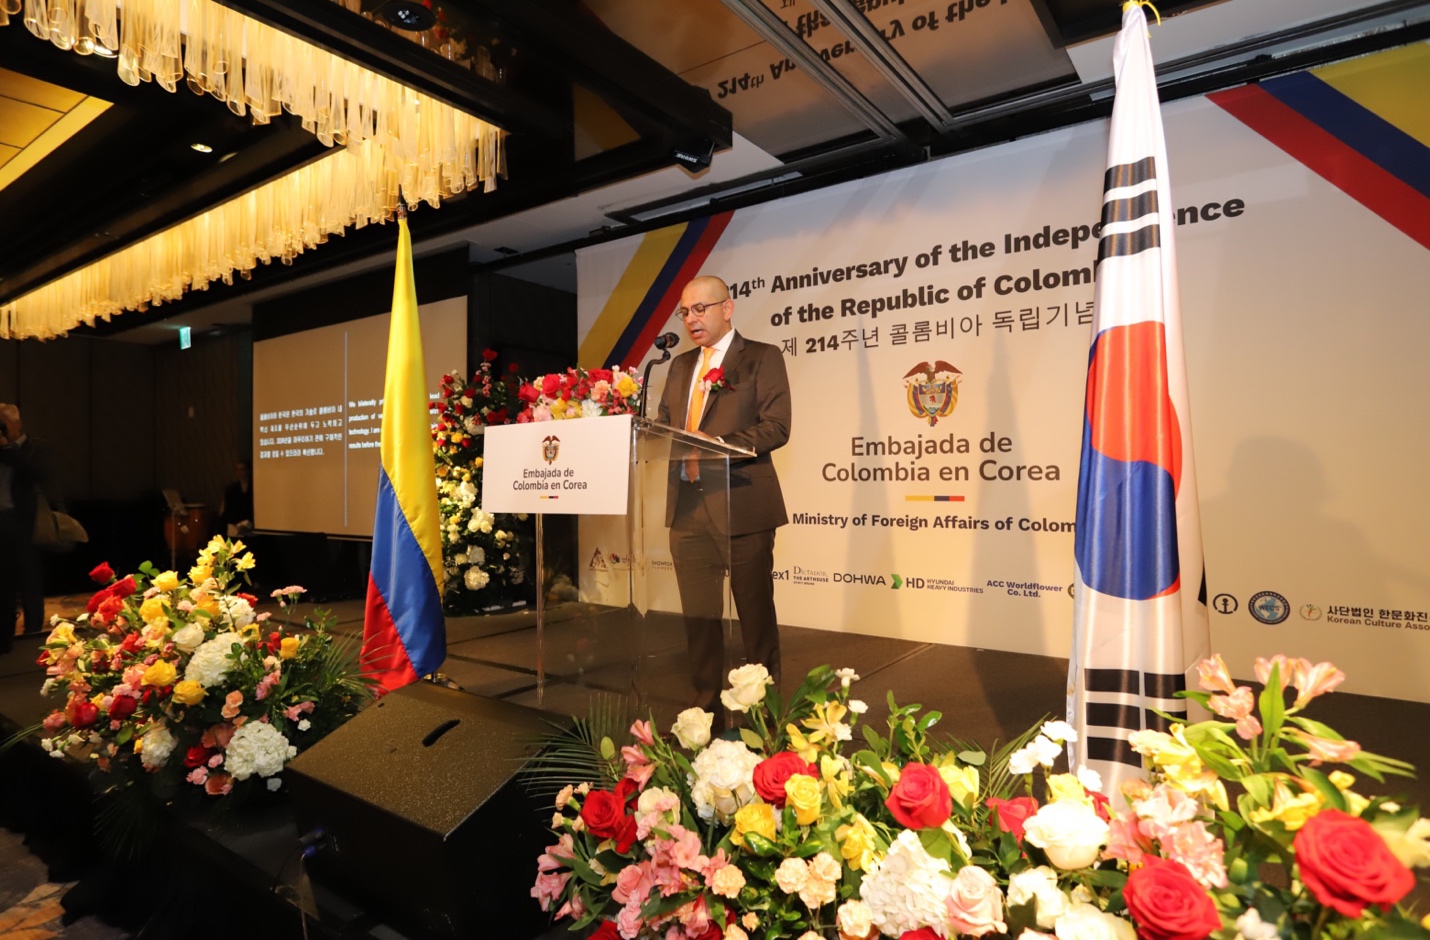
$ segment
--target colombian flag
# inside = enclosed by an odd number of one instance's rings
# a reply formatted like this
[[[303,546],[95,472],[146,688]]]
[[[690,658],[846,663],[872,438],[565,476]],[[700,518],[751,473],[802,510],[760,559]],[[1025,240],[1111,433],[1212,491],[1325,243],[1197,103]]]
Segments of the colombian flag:
[[[1102,231],[1096,271],[1093,334],[1088,364],[1075,537],[1074,632],[1070,662],[1068,718],[1080,734],[1070,756],[1074,767],[1086,763],[1103,774],[1104,792],[1115,795],[1122,775],[1140,771],[1141,759],[1127,741],[1133,731],[1167,728],[1158,711],[1187,720],[1187,702],[1175,696],[1187,687],[1187,674],[1209,651],[1205,585],[1173,236],[1174,223],[1160,110],[1145,17],[1139,4],[1127,2],[1114,51],[1116,89],[1103,191]]]
[[[425,374],[413,273],[411,239],[405,217],[400,220],[381,430],[381,462],[371,564],[366,603],[362,659],[364,674],[376,679],[383,693],[401,687],[437,670],[446,654],[445,625],[441,609],[442,555],[440,520],[425,384]]]

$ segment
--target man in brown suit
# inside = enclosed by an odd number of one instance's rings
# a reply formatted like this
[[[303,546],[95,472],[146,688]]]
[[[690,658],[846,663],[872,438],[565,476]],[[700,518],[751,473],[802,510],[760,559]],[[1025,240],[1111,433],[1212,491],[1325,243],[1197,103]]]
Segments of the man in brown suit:
[[[747,660],[764,665],[778,684],[780,673],[780,651],[772,574],[775,529],[788,521],[778,478],[770,454],[789,440],[792,398],[781,350],[777,346],[745,339],[731,328],[734,303],[723,280],[701,275],[684,287],[678,313],[695,347],[672,360],[657,419],[726,443],[753,450],[757,456],[730,460],[727,505],[723,461],[671,460],[666,521],[671,530],[670,545],[684,614],[695,699],[694,704],[723,716],[718,699],[724,683],[724,644],[722,626],[724,570],[728,567]],[[701,381],[710,372],[715,379]]]

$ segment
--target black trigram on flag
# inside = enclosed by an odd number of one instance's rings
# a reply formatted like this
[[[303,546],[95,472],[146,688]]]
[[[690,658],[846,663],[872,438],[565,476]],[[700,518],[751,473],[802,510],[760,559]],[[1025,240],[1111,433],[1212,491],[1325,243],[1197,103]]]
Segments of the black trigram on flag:
[[[1101,218],[1103,234],[1100,240],[1097,265],[1107,257],[1132,255],[1161,246],[1159,205],[1155,157],[1150,156],[1135,162],[1116,165],[1106,170],[1104,182],[1104,201]]]
[[[1188,718],[1185,701],[1177,698],[1175,694],[1186,689],[1186,674],[1140,673],[1134,670],[1106,668],[1086,668],[1084,672],[1084,715],[1088,758],[1141,766],[1141,757],[1133,751],[1126,738],[1128,733],[1141,730],[1168,731],[1172,722],[1156,712],[1162,712],[1184,723]],[[1142,706],[1148,700],[1156,700],[1156,710]],[[1119,729],[1120,733],[1107,733],[1109,729]]]

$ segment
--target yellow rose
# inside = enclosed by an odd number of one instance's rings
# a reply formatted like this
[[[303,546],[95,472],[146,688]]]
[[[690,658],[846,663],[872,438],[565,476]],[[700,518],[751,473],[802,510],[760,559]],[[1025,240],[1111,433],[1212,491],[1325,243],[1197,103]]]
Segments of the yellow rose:
[[[146,686],[161,687],[173,685],[177,677],[177,672],[173,664],[164,660],[158,660],[146,669],[141,680],[141,685]]]
[[[167,623],[167,615],[164,608],[164,602],[159,596],[147,598],[141,605],[140,612],[142,619],[147,623]]]
[[[966,808],[972,806],[979,791],[979,781],[977,768],[973,766],[943,766],[938,768],[940,776],[947,786],[954,800]]]
[[[1049,792],[1049,802],[1075,802],[1090,806],[1093,802],[1082,785],[1073,774],[1064,773],[1048,776],[1047,781]]]
[[[818,820],[822,803],[821,792],[818,779],[804,774],[793,774],[785,781],[785,788],[787,803],[795,812],[796,820],[799,825],[810,825]]]
[[[876,834],[868,819],[857,813],[851,823],[840,827],[836,832],[836,838],[840,844],[841,854],[851,870],[866,871],[872,862],[876,845]]]
[[[280,652],[279,654],[281,659],[291,659],[297,655],[300,643],[299,637],[289,636],[283,638],[280,645]]]
[[[743,837],[746,833],[754,833],[772,841],[776,836],[776,826],[773,806],[761,801],[744,805],[734,815],[735,830],[731,837],[732,841],[742,847],[746,846]]]
[[[615,389],[621,396],[629,398],[638,391],[638,387],[629,374],[623,372],[615,385]]]
[[[170,592],[178,588],[179,584],[179,579],[175,571],[165,571],[155,577],[152,584],[162,592]]]
[[[189,580],[195,585],[201,585],[212,576],[212,569],[210,565],[206,564],[200,564],[192,567],[189,572]]]
[[[211,617],[218,617],[220,613],[219,604],[215,598],[206,594],[200,593],[197,597],[193,598],[194,610],[206,612]]]
[[[202,701],[206,694],[206,690],[199,682],[192,680],[184,680],[177,683],[173,689],[172,698],[179,703],[185,705],[195,705]]]

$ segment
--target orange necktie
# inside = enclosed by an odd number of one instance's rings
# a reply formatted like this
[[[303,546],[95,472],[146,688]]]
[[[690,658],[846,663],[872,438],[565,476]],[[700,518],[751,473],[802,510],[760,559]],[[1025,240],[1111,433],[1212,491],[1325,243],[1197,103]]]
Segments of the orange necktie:
[[[698,430],[703,411],[705,392],[705,377],[709,370],[710,361],[714,352],[713,347],[703,347],[702,358],[695,387],[691,395],[685,428],[686,431],[693,432]],[[699,479],[699,457],[693,453],[685,459],[686,478],[693,483]]]

